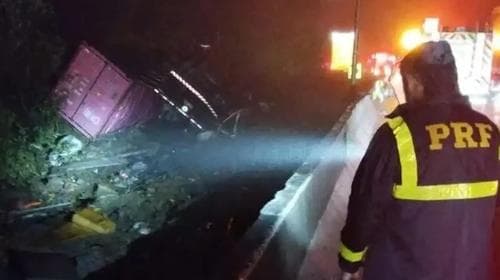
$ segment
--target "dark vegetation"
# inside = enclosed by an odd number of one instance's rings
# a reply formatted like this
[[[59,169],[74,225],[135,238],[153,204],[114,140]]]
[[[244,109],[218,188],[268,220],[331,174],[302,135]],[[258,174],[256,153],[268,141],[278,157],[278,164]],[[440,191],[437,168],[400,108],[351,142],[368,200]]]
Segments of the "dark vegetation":
[[[58,35],[55,13],[50,1],[42,0],[0,0],[0,158],[0,181],[11,185],[22,186],[27,186],[31,179],[48,171],[44,158],[55,142],[55,138],[63,131],[63,125],[56,115],[53,104],[49,97],[49,93],[53,86],[60,71],[65,51],[65,43]]]

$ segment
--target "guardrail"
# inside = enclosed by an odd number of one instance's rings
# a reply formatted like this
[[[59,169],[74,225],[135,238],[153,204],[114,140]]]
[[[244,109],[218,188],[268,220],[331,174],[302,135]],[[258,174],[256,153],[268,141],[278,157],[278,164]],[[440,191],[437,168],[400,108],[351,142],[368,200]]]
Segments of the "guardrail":
[[[231,262],[237,264],[230,268],[231,279],[295,279],[299,271],[307,251],[310,242],[313,237],[319,221],[325,210],[333,190],[336,181],[344,165],[345,151],[345,125],[353,110],[354,104],[351,104],[346,110],[323,141],[321,147],[327,147],[316,151],[309,158],[286,183],[285,188],[277,193],[274,199],[267,204],[261,211],[258,219],[242,239]],[[332,182],[326,185],[325,182]]]

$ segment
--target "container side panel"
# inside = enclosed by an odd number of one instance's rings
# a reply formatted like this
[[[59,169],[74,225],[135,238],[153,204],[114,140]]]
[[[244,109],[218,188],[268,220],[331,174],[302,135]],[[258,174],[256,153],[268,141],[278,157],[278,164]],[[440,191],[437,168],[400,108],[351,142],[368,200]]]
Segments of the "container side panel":
[[[109,64],[102,72],[95,84],[91,89],[89,93],[84,100],[82,105],[76,113],[73,119],[77,123],[87,131],[87,133],[95,137],[99,135],[123,97],[131,83],[130,81]]]
[[[100,74],[106,63],[100,56],[93,52],[93,50],[83,45],[82,45],[63,77],[59,82],[54,92],[56,100],[59,102],[59,109],[67,118],[72,118]]]

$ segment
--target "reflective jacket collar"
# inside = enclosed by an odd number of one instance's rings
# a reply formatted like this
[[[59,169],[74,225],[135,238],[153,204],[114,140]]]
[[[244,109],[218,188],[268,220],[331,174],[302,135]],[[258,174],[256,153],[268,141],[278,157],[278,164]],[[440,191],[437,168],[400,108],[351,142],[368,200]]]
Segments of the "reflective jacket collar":
[[[432,100],[428,102],[413,103],[411,104],[407,103],[399,105],[393,112],[386,116],[386,118],[394,118],[398,116],[403,116],[409,112],[420,109],[427,108],[430,106],[443,105],[451,106],[452,105],[460,105],[464,106],[471,107],[468,97],[464,96],[461,96],[457,98],[452,100],[446,100],[440,101],[436,100]]]

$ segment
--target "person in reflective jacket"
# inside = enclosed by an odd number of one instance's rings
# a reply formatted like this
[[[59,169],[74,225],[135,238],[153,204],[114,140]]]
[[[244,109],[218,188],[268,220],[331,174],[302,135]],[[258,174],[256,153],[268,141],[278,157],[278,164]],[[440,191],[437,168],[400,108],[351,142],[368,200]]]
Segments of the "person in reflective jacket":
[[[346,224],[342,231],[339,258],[339,264],[343,272],[342,279],[387,280],[488,280],[490,271],[492,230],[495,209],[498,204],[497,193],[500,171],[498,126],[485,116],[473,110],[465,97],[460,94],[454,57],[449,44],[443,41],[425,43],[408,54],[401,62],[401,71],[406,101],[387,117],[386,123],[381,126],[373,138],[355,176],[350,197]]]

